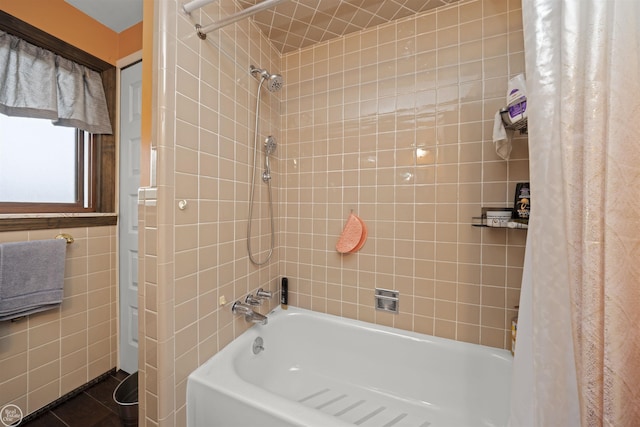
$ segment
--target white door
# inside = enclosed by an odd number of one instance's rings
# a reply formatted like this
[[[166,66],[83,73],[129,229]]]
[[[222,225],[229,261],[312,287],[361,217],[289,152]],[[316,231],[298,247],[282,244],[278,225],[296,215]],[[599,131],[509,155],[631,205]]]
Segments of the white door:
[[[120,116],[119,197],[119,294],[120,325],[119,344],[120,367],[124,372],[132,373],[138,370],[138,214],[138,190],[140,183],[140,159],[142,64],[139,62],[122,70],[120,97],[121,109]]]

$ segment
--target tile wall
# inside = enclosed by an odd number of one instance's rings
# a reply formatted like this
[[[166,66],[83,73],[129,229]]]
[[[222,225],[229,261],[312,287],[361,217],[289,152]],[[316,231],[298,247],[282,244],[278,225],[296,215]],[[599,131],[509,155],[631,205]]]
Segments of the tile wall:
[[[276,73],[280,71],[280,56],[248,19],[208,35],[207,41],[199,40],[194,30],[194,23],[206,24],[235,12],[231,2],[216,2],[194,12],[189,17],[178,10],[183,2],[169,0],[155,3],[155,11],[159,24],[154,35],[154,122],[153,147],[157,152],[157,188],[144,189],[139,207],[140,231],[140,282],[144,284],[139,301],[141,321],[140,403],[145,425],[186,425],[186,382],[188,374],[249,327],[243,318],[231,314],[231,304],[220,306],[221,296],[230,304],[261,287],[276,291],[279,272],[278,240],[270,262],[259,269],[251,263],[247,255],[246,231],[253,150],[253,131],[258,80],[249,73],[250,64]],[[263,142],[268,134],[280,139],[280,93],[271,93],[262,88],[258,168],[254,214],[252,248],[259,262],[266,258],[270,245],[267,190],[261,179]],[[273,191],[275,214],[278,218],[279,170],[276,150],[273,165]],[[270,311],[279,300],[275,298],[259,308],[264,313]]]
[[[482,206],[512,206],[516,182],[528,181],[528,150],[526,137],[514,140],[511,161],[503,161],[494,152],[492,133],[495,112],[504,105],[508,78],[524,71],[521,5],[519,0],[473,0],[381,26],[283,56],[285,95],[283,106],[283,129],[286,146],[281,155],[284,186],[281,190],[281,244],[282,274],[289,277],[292,305],[444,337],[508,349],[510,321],[518,304],[526,231],[471,227],[471,218],[480,214]],[[356,254],[339,255],[334,246],[351,209],[366,222],[370,234],[364,248]],[[400,290],[400,313],[396,315],[373,310],[375,287]]]
[[[46,239],[50,239],[61,233],[71,234],[76,240],[67,247],[64,286],[64,299],[60,308],[34,314],[16,322],[0,321],[0,408],[11,402],[20,407],[25,416],[115,367],[117,355],[116,280],[116,227],[92,227],[60,230],[49,230],[6,232],[0,233],[0,243]]]

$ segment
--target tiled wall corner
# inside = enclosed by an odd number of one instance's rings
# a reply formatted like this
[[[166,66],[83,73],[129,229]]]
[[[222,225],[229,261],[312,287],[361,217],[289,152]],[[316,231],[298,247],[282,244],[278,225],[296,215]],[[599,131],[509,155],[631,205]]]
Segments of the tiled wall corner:
[[[528,139],[516,137],[510,162],[497,157],[492,142],[493,115],[504,104],[508,79],[524,70],[521,10],[520,1],[471,0],[319,44],[284,56],[285,98],[283,116],[285,146],[280,160],[286,183],[281,192],[282,273],[290,278],[292,305],[430,334],[508,349],[510,321],[518,301],[526,231],[472,228],[471,217],[479,215],[482,206],[511,206],[516,182],[528,180]],[[367,243],[357,254],[339,256],[333,248],[351,209],[370,227]],[[401,296],[398,316],[373,310],[373,288],[399,289]]]
[[[157,12],[159,49],[154,71],[158,82],[153,141],[157,152],[157,206],[144,206],[144,260],[140,260],[144,277],[142,329],[144,334],[143,414],[148,425],[184,425],[186,376],[249,326],[218,303],[223,295],[229,303],[262,286],[276,291],[281,274],[290,277],[292,305],[462,340],[505,347],[510,304],[518,297],[525,232],[521,230],[479,230],[469,224],[483,205],[510,205],[514,182],[527,180],[527,138],[518,138],[511,162],[498,160],[490,144],[493,115],[504,99],[508,77],[523,70],[522,35],[518,1],[472,0],[294,52],[281,58],[248,19],[221,30],[213,43],[203,43],[193,33],[193,21],[204,25],[235,11],[215,2],[187,16],[176,12],[178,1],[162,1]],[[251,163],[256,80],[248,73],[249,64],[284,74],[284,92],[263,94],[260,139],[273,134],[280,142],[274,163],[274,196],[278,234],[274,258],[267,267],[257,268],[247,260],[245,235]],[[357,255],[339,256],[333,247],[351,208],[369,224],[370,240]],[[401,313],[395,316],[373,310],[373,289],[377,286],[401,290]],[[261,259],[267,253],[269,237],[268,221],[254,223],[258,235],[252,243]],[[259,187],[256,217],[267,218],[265,187]],[[264,312],[277,304],[274,298]]]

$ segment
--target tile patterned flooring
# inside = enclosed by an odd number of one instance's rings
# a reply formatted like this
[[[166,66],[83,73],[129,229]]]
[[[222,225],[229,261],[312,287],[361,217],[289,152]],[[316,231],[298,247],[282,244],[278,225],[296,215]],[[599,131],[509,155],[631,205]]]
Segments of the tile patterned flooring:
[[[122,371],[118,371],[99,383],[94,385],[78,395],[34,419],[19,426],[22,427],[120,427],[121,423],[118,414],[118,408],[112,397],[114,391],[117,386],[128,375]]]

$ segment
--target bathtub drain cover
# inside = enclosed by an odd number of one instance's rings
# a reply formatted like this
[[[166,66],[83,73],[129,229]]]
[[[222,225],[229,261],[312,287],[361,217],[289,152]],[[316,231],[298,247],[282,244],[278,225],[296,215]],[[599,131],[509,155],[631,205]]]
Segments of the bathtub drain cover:
[[[257,354],[264,350],[264,342],[262,338],[260,337],[258,337],[254,340],[252,348],[253,354]]]

